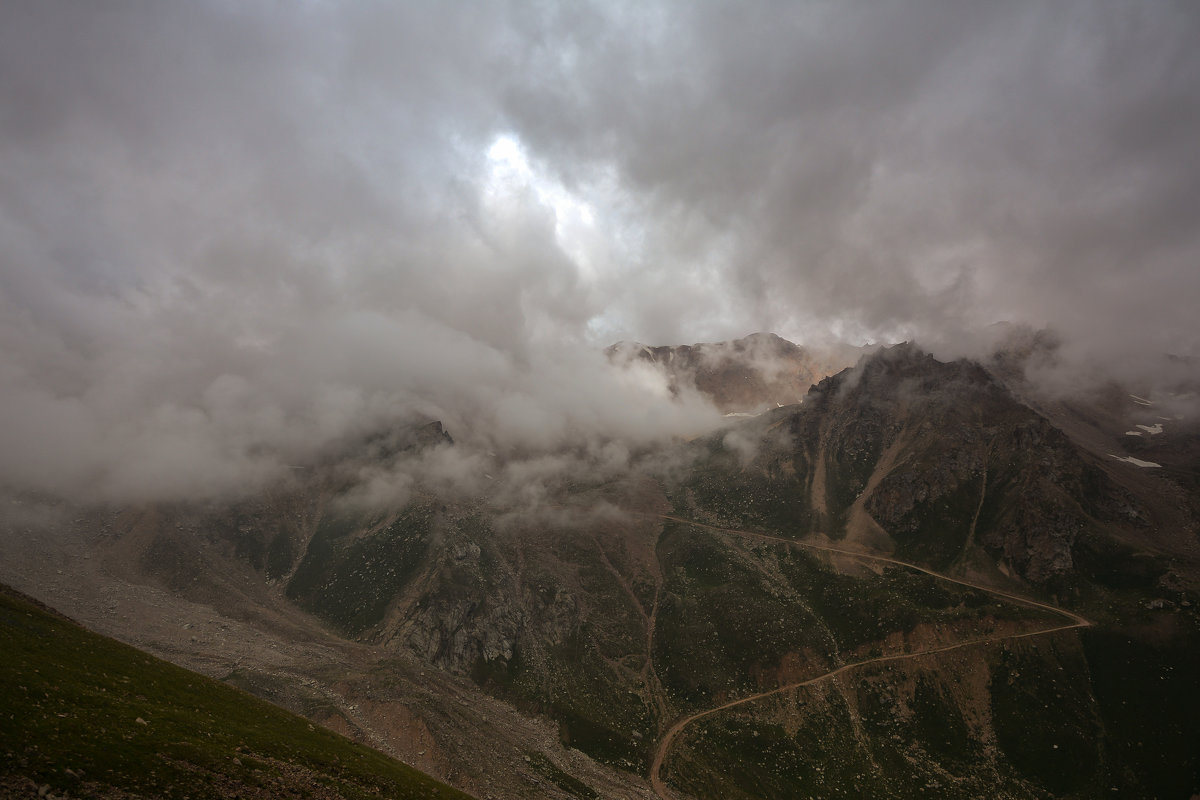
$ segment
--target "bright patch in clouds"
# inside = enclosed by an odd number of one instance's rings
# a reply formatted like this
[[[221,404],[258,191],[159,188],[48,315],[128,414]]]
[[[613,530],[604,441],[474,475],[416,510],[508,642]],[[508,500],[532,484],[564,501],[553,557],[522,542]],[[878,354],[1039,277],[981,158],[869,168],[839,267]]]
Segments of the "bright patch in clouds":
[[[569,255],[585,278],[596,278],[596,261],[588,240],[595,240],[596,215],[593,207],[566,188],[558,181],[531,163],[520,140],[511,134],[500,134],[486,151],[490,169],[484,187],[488,210],[498,216],[507,216],[532,200],[553,212],[555,236],[559,247]]]

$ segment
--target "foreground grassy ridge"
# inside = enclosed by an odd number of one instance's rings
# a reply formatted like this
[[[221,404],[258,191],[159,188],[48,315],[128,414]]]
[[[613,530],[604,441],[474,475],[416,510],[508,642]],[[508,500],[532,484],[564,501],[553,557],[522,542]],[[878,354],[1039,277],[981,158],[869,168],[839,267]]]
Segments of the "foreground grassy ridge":
[[[91,632],[0,590],[0,747],[0,791],[20,786],[24,778],[75,797],[217,798],[221,797],[404,798],[465,798],[469,797],[411,768],[227,685],[188,671]]]

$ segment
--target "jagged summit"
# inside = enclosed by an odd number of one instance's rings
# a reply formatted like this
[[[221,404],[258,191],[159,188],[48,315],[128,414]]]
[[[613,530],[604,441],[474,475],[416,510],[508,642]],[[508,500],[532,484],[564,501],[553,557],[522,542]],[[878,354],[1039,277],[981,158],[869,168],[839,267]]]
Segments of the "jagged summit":
[[[612,362],[622,364],[638,361],[649,364],[662,371],[673,393],[691,388],[708,397],[724,414],[756,413],[768,408],[801,402],[810,385],[824,377],[853,364],[868,348],[845,346],[814,348],[800,346],[773,333],[755,333],[732,341],[672,346],[650,346],[638,343],[621,342],[607,348],[606,353]]]

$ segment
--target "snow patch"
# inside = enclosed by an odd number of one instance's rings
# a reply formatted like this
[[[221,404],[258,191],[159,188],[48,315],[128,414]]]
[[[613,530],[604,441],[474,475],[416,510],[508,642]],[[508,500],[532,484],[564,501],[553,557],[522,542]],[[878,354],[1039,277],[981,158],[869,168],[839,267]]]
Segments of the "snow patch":
[[[1161,423],[1157,423],[1152,426],[1138,424],[1135,426],[1150,435],[1162,434],[1163,430]]]
[[[1130,394],[1129,396],[1136,402],[1142,405],[1149,406],[1153,405],[1152,402],[1144,398],[1134,395]]]

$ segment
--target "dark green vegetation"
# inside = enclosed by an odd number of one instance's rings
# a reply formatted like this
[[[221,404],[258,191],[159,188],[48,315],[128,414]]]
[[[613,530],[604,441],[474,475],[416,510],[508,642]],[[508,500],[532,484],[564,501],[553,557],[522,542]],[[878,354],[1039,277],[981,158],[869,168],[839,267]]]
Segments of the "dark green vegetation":
[[[958,798],[1005,795],[1008,790],[1023,794],[1018,780],[991,765],[950,689],[950,676],[899,667],[862,669],[838,681],[798,690],[790,697],[758,702],[757,706],[703,719],[689,734],[667,771],[672,783],[699,796],[747,798],[772,797],[829,798],[855,796],[894,798],[928,796]]]
[[[763,701],[700,720],[683,735],[664,773],[673,785],[701,797],[978,796],[999,792],[1021,797],[1187,796],[1200,790],[1200,703],[1194,677],[1200,654],[1197,596],[1179,577],[1191,564],[1138,544],[1153,523],[1176,525],[1176,510],[1139,483],[1117,484],[1108,463],[1082,452],[1060,429],[1014,397],[977,364],[938,362],[912,348],[894,348],[867,362],[851,380],[844,375],[823,381],[800,408],[782,409],[741,425],[739,438],[724,432],[692,447],[698,466],[671,496],[678,510],[696,519],[792,538],[823,524],[830,538],[842,536],[856,504],[886,531],[897,558],[951,574],[974,568],[1018,592],[1079,610],[1102,624],[1084,633],[1059,633],[1001,644],[1008,632],[1056,627],[1064,618],[904,569],[842,572],[801,551],[765,557],[761,548],[723,544],[722,535],[703,532],[686,541],[669,525],[660,546],[669,583],[655,656],[672,697],[684,708],[701,709],[766,687],[783,638],[832,664],[881,653],[880,642],[895,632],[940,629],[939,642],[994,636],[994,642],[937,658],[976,664],[975,683],[967,690],[936,670],[900,678],[867,673],[844,700],[804,701],[786,713]],[[809,508],[819,500],[829,507],[825,516]],[[1163,497],[1182,496],[1167,482]],[[820,471],[825,492],[813,489]]]
[[[682,708],[695,709],[778,685],[779,672],[805,670],[819,673],[831,667],[835,648],[824,621],[812,611],[803,596],[772,580],[751,555],[744,554],[726,537],[691,526],[667,522],[658,549],[666,579],[656,634],[654,658],[666,689]]]
[[[991,663],[990,706],[998,745],[1017,772],[1056,795],[1096,795],[1101,789],[1101,725],[1089,685],[1077,679],[1088,667],[1077,647],[1060,651],[1053,642],[1046,642],[1039,648],[1004,649]]]
[[[515,633],[511,657],[479,655],[472,664],[471,676],[486,689],[530,711],[556,719],[563,743],[583,751],[596,760],[631,771],[640,771],[654,742],[656,720],[649,686],[645,683],[645,619],[612,561],[622,561],[619,552],[607,553],[601,543],[581,531],[568,531],[561,535],[544,534],[535,543],[525,542],[527,567],[516,592],[532,601],[525,605],[526,627]],[[508,591],[495,574],[504,556],[499,555],[493,560],[480,557],[479,568],[488,577],[475,586],[461,585],[466,590],[457,602],[502,604],[501,595]],[[452,606],[449,598],[442,597],[444,607]]]
[[[839,678],[851,693],[818,687],[796,691],[797,709],[776,718],[754,712],[761,704],[703,719],[680,738],[663,774],[674,786],[702,797],[844,796],[848,786],[881,797],[976,797],[997,785],[1013,796],[1103,796],[1102,788],[1118,784],[1128,796],[1155,796],[1156,787],[1190,785],[1196,757],[1183,742],[1199,728],[1178,714],[1169,767],[1121,733],[1142,664],[1109,665],[1114,678],[1104,691],[1092,681],[1105,670],[1102,652],[1081,653],[1071,632],[1004,645],[1007,634],[1061,626],[1065,618],[896,565],[866,565],[809,551],[796,544],[761,542],[684,523],[647,523],[656,540],[652,563],[638,562],[628,539],[613,535],[608,521],[577,527],[499,532],[478,515],[442,516],[435,530],[450,543],[413,610],[444,626],[420,647],[451,668],[457,656],[479,686],[525,710],[557,721],[563,743],[617,768],[638,772],[649,762],[658,734],[677,716],[819,675],[843,663],[989,637],[996,640],[887,671],[874,666]],[[552,785],[574,797],[591,797],[592,788],[533,753],[529,764]],[[1111,580],[1098,597],[1129,607],[1161,573],[1152,571],[1135,581]],[[960,678],[930,669],[944,661],[979,666],[987,677],[969,691],[959,688]],[[358,548],[390,527],[368,521],[328,537]],[[1093,570],[1131,568],[1124,549],[1096,552]],[[653,655],[658,684],[646,666],[646,625],[658,595]],[[501,637],[508,645],[456,652],[457,642]],[[1170,655],[1181,664],[1194,649]],[[333,580],[330,590],[355,584]],[[333,590],[329,608],[342,604]]]
[[[573,796],[582,800],[596,800],[601,796],[586,784],[560,769],[543,754],[535,751],[531,751],[526,754],[526,758],[538,774],[550,781],[559,788]]]
[[[331,622],[341,631],[355,635],[381,622],[389,605],[417,569],[426,549],[433,513],[429,506],[413,503],[396,516],[367,519],[348,511],[330,511],[322,518],[305,555],[287,586],[287,595],[302,607]]]
[[[766,528],[797,536],[820,530],[824,521],[810,508],[809,497],[812,467],[805,453],[790,453],[784,448],[769,445],[765,453],[761,453],[752,465],[746,465],[744,454],[726,440],[726,433],[704,439],[696,448],[693,468],[683,482],[670,493],[677,510],[716,522]],[[772,419],[785,413],[776,410],[751,423],[756,432],[760,426],[769,426]]]
[[[1187,797],[1200,793],[1200,683],[1197,679],[1197,665],[1200,661],[1200,637],[1193,619],[1191,630],[1179,637],[1164,640],[1117,630],[1090,630],[1082,636],[1100,723],[1104,727],[1103,758],[1110,766],[1111,785],[1118,787],[1121,797]]]
[[[641,769],[655,740],[655,703],[646,679],[646,616],[656,594],[652,576],[640,571],[621,538],[611,536],[612,519],[573,520],[569,528],[493,526],[494,517],[472,506],[447,508],[417,501],[398,516],[374,519],[327,513],[321,520],[287,589],[289,596],[343,631],[367,640],[393,640],[433,665],[464,676],[527,713],[547,716],[557,721],[562,741],[602,762],[633,772]]]
[[[1062,618],[898,566],[849,576],[797,545],[752,542],[685,523],[663,523],[653,556],[661,573],[653,651],[657,683],[646,665],[646,628],[656,592],[648,577],[653,571],[637,564],[614,542],[575,529],[520,542],[525,565],[518,588],[505,588],[502,565],[510,559],[504,551],[518,540],[479,530],[485,547],[505,542],[492,556],[445,566],[436,591],[421,605],[442,619],[454,619],[463,607],[500,614],[501,594],[524,596],[525,629],[515,629],[510,655],[477,655],[469,673],[483,688],[528,710],[557,720],[563,742],[605,763],[637,772],[649,761],[657,734],[677,715],[819,675],[840,665],[882,654],[930,646],[906,641],[922,629],[939,644],[988,635],[1002,625],[1030,631],[1060,624]]]
[[[82,797],[109,796],[159,798],[223,798],[228,797],[463,798],[467,796],[389,758],[233,688],[87,631],[16,596],[0,593],[0,787],[16,793],[24,786],[49,785],[54,793]]]
[[[763,544],[747,548],[739,538],[677,523],[666,523],[658,550],[666,575],[665,600],[659,615],[655,658],[665,686],[682,708],[695,709],[824,673],[842,664],[879,654],[888,636],[912,634],[919,625],[944,627],[952,641],[991,632],[999,621],[1027,623],[1030,630],[1058,625],[1062,617],[1029,608],[905,568],[890,566],[878,575],[871,572],[856,577],[840,573],[800,546]]]
[[[804,592],[812,606],[823,616],[840,649],[856,651],[892,633],[908,633],[921,625],[957,631],[954,642],[972,635],[991,633],[998,621],[1025,622],[1028,629],[1048,628],[1063,623],[1063,618],[1050,612],[1026,606],[903,567],[887,564],[879,575],[851,576],[820,566],[813,556],[792,549],[781,559],[780,568],[797,591]]]
[[[863,669],[834,682],[795,691],[792,697],[759,702],[755,707],[702,719],[688,735],[667,770],[671,783],[698,796],[744,798],[789,797],[833,798],[855,796],[890,798],[930,797],[969,798],[1004,796],[1039,796],[1039,792],[1010,771],[1005,763],[990,757],[961,706],[961,690],[954,688],[961,675],[899,667]]]
[[[850,717],[843,706],[841,714],[819,719],[824,730],[817,736],[790,735],[782,725],[757,721],[744,716],[722,718],[700,723],[687,742],[688,757],[691,762],[685,769],[680,762],[668,765],[668,776],[672,784],[698,797],[725,797],[743,799],[766,797],[819,796],[823,787],[851,785],[866,795],[876,796],[871,785],[862,781],[853,764],[856,756]]]
[[[982,796],[1099,798],[1112,796],[1142,798],[1188,797],[1195,793],[1200,765],[1200,696],[1195,679],[1194,648],[1135,640],[1112,632],[1087,631],[1080,637],[1072,632],[977,647],[952,659],[865,667],[842,678],[704,718],[690,728],[665,766],[669,783],[698,797],[762,798],[771,797],[835,798],[848,796],[977,798]],[[990,745],[980,723],[989,717],[996,738]],[[988,675],[985,684],[971,684],[980,662]],[[980,718],[981,701],[989,716]]]

